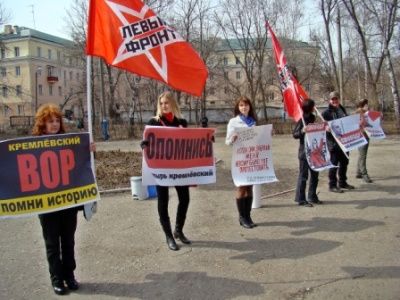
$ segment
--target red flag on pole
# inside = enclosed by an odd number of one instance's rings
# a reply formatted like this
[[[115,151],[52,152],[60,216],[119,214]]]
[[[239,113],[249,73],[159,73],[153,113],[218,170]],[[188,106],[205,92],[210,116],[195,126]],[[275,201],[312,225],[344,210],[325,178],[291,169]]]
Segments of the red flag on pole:
[[[302,118],[302,111],[301,106],[304,100],[308,97],[306,93],[302,87],[289,69],[287,63],[286,58],[280,44],[270,26],[268,22],[266,22],[266,26],[269,32],[272,42],[278,74],[280,82],[280,85],[284,101],[284,103],[288,116],[292,117],[296,122]]]
[[[208,74],[207,68],[201,58],[188,42],[185,42],[179,34],[156,15],[149,7],[139,0],[90,0],[88,28],[86,51],[87,55],[91,55],[101,57],[109,64],[136,74],[161,81],[175,89],[183,91],[196,96],[201,96]]]

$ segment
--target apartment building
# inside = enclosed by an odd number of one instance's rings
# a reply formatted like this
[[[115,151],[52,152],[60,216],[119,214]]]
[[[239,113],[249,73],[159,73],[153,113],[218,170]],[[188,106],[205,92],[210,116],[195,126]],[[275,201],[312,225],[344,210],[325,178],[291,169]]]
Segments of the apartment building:
[[[30,28],[7,25],[4,28],[4,32],[0,33],[0,128],[7,128],[10,124],[11,117],[24,117],[22,118],[13,118],[25,121],[34,115],[36,110],[41,104],[50,102],[58,104],[63,107],[63,111],[68,113],[76,111],[79,98],[85,97],[81,92],[85,82],[84,67],[83,62],[74,55],[74,45],[71,41],[41,32]]]
[[[280,90],[274,55],[270,39],[267,40],[263,48],[256,49],[252,48],[252,41],[235,39],[221,39],[216,42],[215,51],[213,55],[213,68],[210,69],[210,74],[207,86],[208,90],[207,97],[207,107],[218,107],[231,106],[236,94],[246,95],[250,97],[248,73],[252,73],[254,87],[259,82],[256,99],[252,99],[258,108],[265,104],[272,106],[282,106],[282,95]],[[285,39],[280,39],[289,65],[293,68],[292,72],[294,73],[310,96],[318,100],[322,98],[319,63],[320,63],[319,49],[316,45],[304,42]],[[262,57],[263,63],[259,65],[258,60]],[[263,91],[259,88],[261,84]]]

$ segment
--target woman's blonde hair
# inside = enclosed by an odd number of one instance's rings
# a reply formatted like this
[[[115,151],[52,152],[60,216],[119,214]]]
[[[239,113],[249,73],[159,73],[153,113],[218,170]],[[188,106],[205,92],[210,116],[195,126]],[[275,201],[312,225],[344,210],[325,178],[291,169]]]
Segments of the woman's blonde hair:
[[[65,129],[63,121],[63,116],[61,111],[57,105],[53,104],[45,104],[41,106],[40,106],[35,116],[35,123],[32,132],[33,135],[42,135],[46,134],[46,123],[50,118],[55,117],[59,119],[60,121],[60,128],[58,133],[65,133]]]
[[[178,118],[182,118],[182,115],[178,104],[175,98],[171,92],[170,91],[166,91],[159,95],[157,102],[157,110],[155,118],[158,120],[161,118],[162,114],[161,104],[161,100],[164,98],[167,99],[171,108],[171,110],[174,116]]]

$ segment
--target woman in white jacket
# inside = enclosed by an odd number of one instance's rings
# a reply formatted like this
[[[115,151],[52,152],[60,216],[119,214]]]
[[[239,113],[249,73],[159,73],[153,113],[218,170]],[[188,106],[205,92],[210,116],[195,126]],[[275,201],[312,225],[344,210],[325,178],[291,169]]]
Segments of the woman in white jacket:
[[[236,132],[236,128],[245,127],[251,127],[256,125],[256,115],[253,108],[251,101],[246,97],[242,96],[236,101],[234,109],[234,118],[230,119],[227,128],[226,144],[231,145],[236,142],[238,136]],[[247,186],[238,186],[236,192],[236,199],[237,207],[239,215],[239,221],[240,225],[244,227],[249,229],[257,226],[251,219],[251,211],[253,199],[252,190],[252,184]]]

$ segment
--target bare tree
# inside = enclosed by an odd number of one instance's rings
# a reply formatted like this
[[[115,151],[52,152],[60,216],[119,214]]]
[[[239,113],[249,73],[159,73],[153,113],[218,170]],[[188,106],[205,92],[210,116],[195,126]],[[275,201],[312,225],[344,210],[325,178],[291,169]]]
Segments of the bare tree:
[[[4,7],[3,2],[2,0],[0,3],[0,25],[2,25],[9,21],[9,20],[11,17],[11,15],[9,11]]]
[[[235,94],[248,94],[252,101],[259,101],[265,105],[266,96],[263,95],[264,91],[265,82],[270,80],[267,73],[263,72],[267,59],[267,53],[271,50],[267,48],[267,36],[265,26],[265,21],[269,15],[274,22],[276,19],[271,6],[267,6],[266,1],[256,0],[247,0],[243,1],[237,0],[224,0],[222,3],[222,12],[215,15],[218,24],[226,42],[225,47],[229,48],[235,60],[235,64],[240,67],[237,72],[243,71],[245,76],[244,80],[237,80],[229,78],[228,69],[233,68],[225,63],[222,64],[222,70],[227,83]],[[264,109],[264,117],[267,118],[266,109]]]
[[[325,39],[326,43],[320,40],[320,45],[323,45],[323,50],[328,57],[330,63],[329,65],[325,63],[325,69],[327,72],[328,76],[334,79],[335,85],[337,87],[339,87],[339,81],[338,72],[334,55],[333,47],[333,43],[331,30],[331,26],[334,12],[336,5],[337,0],[320,0],[319,4],[319,8],[321,12],[324,21],[325,35]]]
[[[390,79],[390,83],[393,97],[395,115],[398,129],[400,129],[400,100],[395,71],[392,62],[390,46],[395,29],[399,22],[397,21],[398,15],[399,4],[398,0],[387,0],[375,1],[367,0],[364,4],[367,10],[373,15],[377,25],[382,42],[383,54],[382,56],[386,59],[387,72]]]

